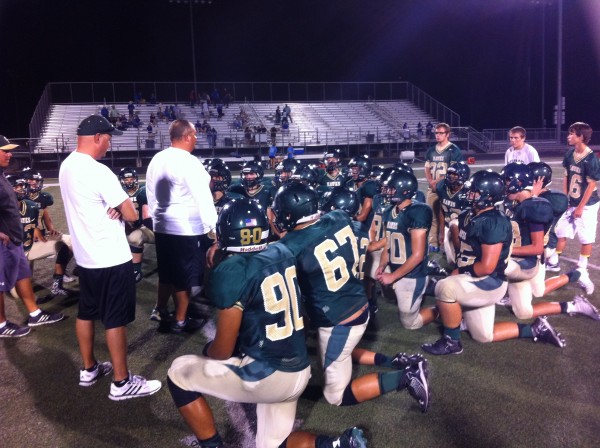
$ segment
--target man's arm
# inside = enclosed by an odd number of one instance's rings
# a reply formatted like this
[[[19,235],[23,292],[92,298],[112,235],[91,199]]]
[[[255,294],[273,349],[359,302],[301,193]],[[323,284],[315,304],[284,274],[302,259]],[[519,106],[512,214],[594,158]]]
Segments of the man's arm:
[[[481,277],[492,274],[496,268],[502,249],[502,242],[491,245],[487,244],[482,244],[482,255],[480,260],[476,260],[472,265],[463,268],[459,268],[460,273],[471,270],[475,277]]]
[[[574,217],[578,218],[582,216],[583,211],[592,194],[596,188],[596,181],[588,179],[587,182],[588,184],[579,204],[576,208],[573,213]]]
[[[541,231],[530,232],[531,244],[526,246],[514,247],[513,245],[512,255],[519,257],[534,256],[541,255],[544,251],[544,234],[543,230]]]
[[[135,222],[138,218],[137,212],[133,203],[129,198],[128,198],[119,205],[115,207],[120,213],[123,220],[131,223]],[[109,209],[109,213],[110,211],[112,209]]]
[[[355,220],[361,222],[365,222],[372,208],[372,198],[366,198],[364,199],[361,210],[359,214],[355,216]]]
[[[233,307],[218,311],[217,326],[215,338],[209,346],[205,354],[211,358],[219,360],[224,360],[230,358],[233,354],[239,333],[243,314],[242,310],[234,306]]]
[[[426,229],[410,229],[411,239],[411,255],[406,260],[403,265],[390,274],[387,274],[382,272],[378,279],[383,285],[389,285],[404,277],[406,275],[413,271],[418,264],[422,262],[425,256],[426,239],[427,231]]]

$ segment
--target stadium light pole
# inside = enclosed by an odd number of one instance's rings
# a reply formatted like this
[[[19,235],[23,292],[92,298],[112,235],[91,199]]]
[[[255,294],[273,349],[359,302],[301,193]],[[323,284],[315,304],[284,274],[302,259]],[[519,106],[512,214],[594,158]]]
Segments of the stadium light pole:
[[[194,92],[197,92],[197,77],[196,64],[195,41],[195,33],[193,17],[193,4],[207,5],[211,5],[213,0],[169,0],[169,3],[174,3],[181,4],[179,3],[189,4],[190,31],[191,39],[192,68],[193,72],[193,86]]]
[[[562,81],[563,73],[562,69],[563,49],[562,45],[563,35],[563,0],[558,0],[558,43],[557,77],[557,87],[556,132],[556,139],[557,143],[561,143],[562,106]]]

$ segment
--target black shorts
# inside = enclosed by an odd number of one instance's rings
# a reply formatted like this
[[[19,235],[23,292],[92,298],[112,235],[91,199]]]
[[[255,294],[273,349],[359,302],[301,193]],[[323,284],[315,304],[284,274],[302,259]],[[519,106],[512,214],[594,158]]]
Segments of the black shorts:
[[[194,286],[198,286],[202,285],[202,281],[205,263],[206,249],[206,240],[209,238],[204,235],[198,236],[192,236],[172,235],[161,233],[155,233],[155,241],[158,269],[158,275],[160,283],[173,285],[175,291],[180,291],[189,290]]]
[[[123,264],[111,267],[94,269],[79,267],[79,275],[80,291],[78,319],[85,320],[100,320],[106,329],[122,327],[135,320],[136,288],[132,262],[130,261]]]

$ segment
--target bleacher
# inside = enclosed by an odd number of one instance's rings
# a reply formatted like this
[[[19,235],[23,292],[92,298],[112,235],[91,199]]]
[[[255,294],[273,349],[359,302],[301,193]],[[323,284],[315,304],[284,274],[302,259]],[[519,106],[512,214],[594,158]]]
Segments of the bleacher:
[[[282,147],[291,142],[294,146],[329,145],[348,145],[366,143],[393,143],[404,139],[402,125],[406,122],[412,139],[417,139],[417,123],[421,123],[424,129],[428,121],[435,123],[434,119],[407,100],[394,101],[362,102],[318,102],[288,103],[292,110],[292,120],[287,131],[275,124],[275,111],[278,106],[283,107],[285,103],[273,102],[259,102],[235,104],[223,109],[225,115],[221,120],[217,119],[216,108],[211,106],[208,122],[217,132],[217,147],[238,147],[266,146],[271,143],[270,129],[275,126],[277,130],[276,145]],[[76,129],[79,122],[90,114],[99,113],[101,104],[52,104],[35,149],[36,152],[68,152],[75,148],[76,141]],[[161,149],[169,145],[168,131],[169,121],[159,121],[150,138],[146,129],[152,112],[156,113],[159,105],[141,104],[135,108],[142,122],[138,129],[131,127],[125,131],[123,136],[113,139],[113,150]],[[254,134],[252,140],[246,139],[243,130],[235,130],[232,125],[234,117],[242,109],[248,117],[247,127],[266,127],[267,133],[262,135]],[[203,121],[200,107],[191,108],[189,104],[178,104],[182,117],[194,123],[198,120]],[[206,149],[209,145],[205,134],[199,132],[197,148]],[[114,103],[120,114],[128,115],[127,103]],[[172,105],[164,102],[163,107]]]

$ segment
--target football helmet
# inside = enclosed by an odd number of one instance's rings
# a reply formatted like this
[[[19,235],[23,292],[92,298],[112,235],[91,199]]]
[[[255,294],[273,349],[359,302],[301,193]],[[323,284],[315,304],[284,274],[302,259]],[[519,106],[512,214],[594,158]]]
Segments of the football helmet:
[[[375,165],[377,166],[373,166],[369,174],[369,179],[378,181],[379,182],[381,181],[381,177],[383,173],[384,169],[384,167],[380,165]]]
[[[259,186],[264,176],[264,170],[261,164],[257,162],[253,161],[249,161],[244,164],[240,172],[240,176],[243,186],[247,189],[251,188],[255,188]],[[255,174],[255,176],[252,175]]]
[[[531,168],[528,165],[521,162],[511,162],[504,167],[500,174],[502,176],[505,186],[506,194],[515,194],[533,185],[533,176]]]
[[[357,195],[356,193],[342,186],[338,186],[327,192],[323,195],[319,209],[324,214],[337,209],[347,212],[350,216],[354,216],[358,211],[360,206]]]
[[[528,165],[531,170],[534,181],[540,177],[543,177],[543,188],[547,187],[552,181],[552,169],[547,163],[543,162],[532,162],[528,164]]]
[[[383,194],[387,200],[393,203],[399,203],[407,199],[412,199],[418,188],[418,182],[414,174],[404,171],[394,171],[383,184]]]
[[[446,174],[446,185],[449,187],[459,187],[463,185],[469,179],[470,175],[470,168],[466,162],[462,161],[457,162],[453,162],[448,168]]]
[[[225,205],[221,211],[218,218],[216,227],[217,239],[220,248],[232,252],[252,252],[261,251],[266,248],[269,234],[269,224],[267,219],[265,210],[257,201],[246,198],[232,200]]]
[[[503,179],[501,175],[488,169],[476,172],[465,184],[468,189],[467,199],[475,209],[481,209],[494,206],[503,200],[505,191]]]
[[[323,161],[323,165],[328,173],[330,173],[341,167],[341,162],[343,158],[343,153],[341,149],[335,148],[324,153]]]
[[[13,188],[18,200],[20,201],[28,197],[29,189],[29,185],[27,180],[23,176],[19,175],[7,175],[6,178],[9,183]]]
[[[405,171],[409,173],[414,174],[413,170],[411,166],[405,162],[399,161],[394,164],[394,168],[399,171]]]
[[[274,180],[275,178],[275,183],[278,187],[283,185],[289,181],[300,165],[299,161],[295,159],[284,159],[276,166]]]
[[[211,177],[210,188],[211,186],[211,192],[221,191],[222,192],[226,191],[230,185],[232,179],[230,170],[226,164],[222,161],[218,162],[212,162],[207,168],[208,172]],[[221,160],[219,159],[213,159],[216,160]]]
[[[352,179],[359,181],[365,180],[368,176],[371,171],[372,167],[372,163],[366,155],[363,155],[352,158],[348,164],[348,167],[350,171],[349,174]]]
[[[125,167],[120,170],[118,177],[123,189],[129,194],[133,193],[137,191],[139,187],[139,181],[137,173],[135,169],[130,167]]]
[[[28,184],[28,189],[30,193],[38,193],[43,189],[43,185],[44,179],[41,173],[31,168],[24,168],[21,173],[19,177],[25,179]]]
[[[279,231],[289,231],[299,224],[319,218],[318,207],[318,194],[313,188],[298,182],[293,182],[282,186],[277,192],[273,201],[272,209],[275,215],[275,224]]]
[[[292,174],[291,179],[294,181],[298,181],[314,188],[316,187],[319,179],[318,173],[315,169],[308,165],[300,165],[296,171]]]

